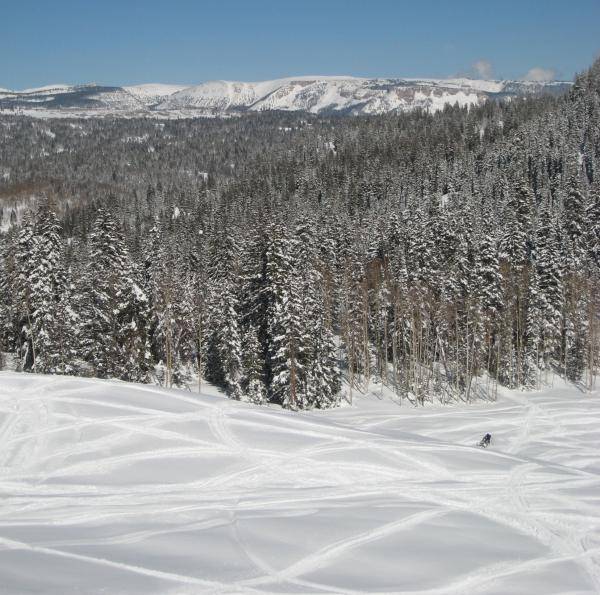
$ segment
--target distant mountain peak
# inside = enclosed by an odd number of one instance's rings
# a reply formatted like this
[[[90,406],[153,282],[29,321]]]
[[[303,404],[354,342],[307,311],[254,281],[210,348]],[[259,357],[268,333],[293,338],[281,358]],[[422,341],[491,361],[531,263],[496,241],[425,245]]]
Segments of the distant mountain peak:
[[[250,82],[221,80],[209,81],[193,86],[152,83],[118,87],[91,83],[79,85],[52,85],[19,91],[0,90],[0,113],[18,113],[46,117],[140,116],[171,117],[215,116],[245,112],[276,110],[316,113],[373,114],[408,111],[419,108],[434,112],[449,104],[464,106],[478,105],[491,98],[502,98],[543,92],[560,93],[569,87],[571,83],[497,80],[484,80],[461,78],[438,79],[434,78],[367,78],[347,76],[308,76],[304,75],[264,81]]]

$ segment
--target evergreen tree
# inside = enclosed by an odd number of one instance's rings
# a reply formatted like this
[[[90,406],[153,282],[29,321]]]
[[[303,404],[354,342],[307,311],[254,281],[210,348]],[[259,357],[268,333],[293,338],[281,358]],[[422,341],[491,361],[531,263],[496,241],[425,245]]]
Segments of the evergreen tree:
[[[207,378],[216,384],[222,386],[230,397],[237,399],[242,398],[241,387],[243,371],[242,369],[241,340],[238,288],[239,276],[239,248],[232,235],[228,234],[216,244],[211,267],[211,286],[209,290],[209,308],[208,315],[210,332],[207,344]]]
[[[251,403],[259,405],[265,403],[267,399],[267,392],[264,380],[263,370],[264,366],[262,355],[262,350],[258,340],[258,335],[256,327],[252,326],[245,332],[243,343],[243,365],[244,375],[242,388],[241,399]]]
[[[146,381],[150,366],[150,353],[148,337],[148,300],[137,279],[126,247],[115,220],[107,211],[99,208],[90,237],[90,259],[95,265],[94,273],[88,272],[85,281],[84,289],[89,297],[84,318],[86,325],[83,341],[87,359],[94,368],[97,376],[107,378],[114,377],[126,380]]]

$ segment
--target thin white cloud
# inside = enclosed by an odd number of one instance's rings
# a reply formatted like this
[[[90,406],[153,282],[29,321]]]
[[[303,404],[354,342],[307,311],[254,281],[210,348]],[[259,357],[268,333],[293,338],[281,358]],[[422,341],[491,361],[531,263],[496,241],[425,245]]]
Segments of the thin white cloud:
[[[493,76],[493,68],[491,63],[488,60],[482,59],[473,63],[471,67],[472,71],[479,77],[483,79],[491,79]]]
[[[556,74],[553,69],[547,69],[540,67],[534,67],[529,70],[522,78],[527,81],[546,82],[554,80]]]

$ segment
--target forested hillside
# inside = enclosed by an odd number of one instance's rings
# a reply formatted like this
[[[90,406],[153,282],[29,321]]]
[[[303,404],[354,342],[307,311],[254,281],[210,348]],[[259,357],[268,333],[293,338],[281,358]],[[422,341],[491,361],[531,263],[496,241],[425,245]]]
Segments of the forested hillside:
[[[0,340],[3,352],[13,353],[21,370],[183,385],[203,378],[223,387],[232,398],[293,408],[330,407],[339,403],[342,376],[353,391],[380,380],[414,403],[493,398],[496,382],[512,387],[535,387],[553,370],[587,387],[598,369],[600,343],[600,64],[598,60],[564,97],[527,98],[473,108],[447,107],[441,112],[349,118],[271,113],[232,118],[159,122],[144,119],[44,121],[13,117],[0,118],[0,199],[2,203],[0,241]]]

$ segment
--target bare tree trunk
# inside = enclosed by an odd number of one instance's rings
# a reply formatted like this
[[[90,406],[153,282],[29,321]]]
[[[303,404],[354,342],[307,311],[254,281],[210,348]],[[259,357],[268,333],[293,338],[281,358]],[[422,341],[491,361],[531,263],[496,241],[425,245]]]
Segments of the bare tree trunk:
[[[198,393],[200,394],[202,391],[203,363],[202,358],[203,336],[203,319],[202,312],[200,309],[198,319],[197,342],[197,354],[198,376]]]
[[[32,358],[32,370],[36,371],[37,356],[36,349],[36,335],[32,321],[31,316],[31,312],[29,294],[27,294],[26,303],[26,312],[29,329],[29,333],[31,338]]]
[[[293,409],[297,409],[297,396],[296,392],[297,388],[296,366],[295,347],[295,342],[292,336],[290,343],[290,401]]]

